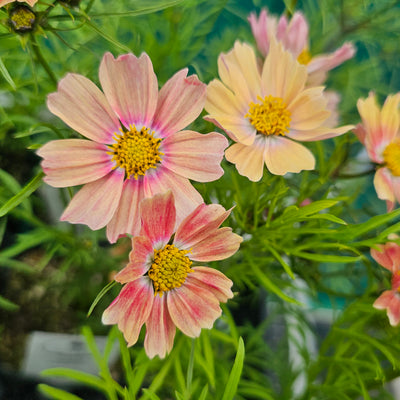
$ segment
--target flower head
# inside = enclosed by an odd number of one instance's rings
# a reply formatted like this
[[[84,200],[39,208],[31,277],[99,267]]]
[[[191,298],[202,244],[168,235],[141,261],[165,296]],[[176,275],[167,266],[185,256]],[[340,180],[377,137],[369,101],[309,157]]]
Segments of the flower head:
[[[231,227],[218,228],[231,212],[216,204],[210,205],[201,204],[185,218],[175,231],[176,210],[172,191],[142,200],[140,209],[141,223],[140,235],[133,238],[129,264],[115,276],[115,280],[125,285],[118,296],[104,312],[102,320],[106,324],[118,324],[119,329],[123,332],[129,346],[135,344],[143,324],[146,324],[145,349],[150,358],[158,355],[162,358],[172,347],[177,326],[184,334],[194,338],[200,334],[201,328],[211,328],[215,320],[221,315],[220,302],[225,302],[233,296],[231,290],[232,282],[223,274],[217,270],[203,266],[195,266],[194,262],[205,262],[224,259],[236,253],[243,238],[231,232]]]
[[[194,75],[187,77],[187,69],[181,70],[168,80],[160,91],[150,58],[144,53],[138,58],[132,54],[122,55],[116,59],[108,52],[101,62],[99,74],[103,92],[87,78],[77,74],[69,74],[60,81],[57,92],[50,94],[47,103],[49,110],[78,132],[90,140],[78,139],[55,140],[44,145],[37,153],[43,158],[42,167],[47,176],[43,179],[50,185],[56,187],[65,187],[85,184],[73,198],[61,217],[64,221],[87,224],[91,229],[98,229],[107,225],[107,238],[114,243],[120,235],[128,233],[134,235],[140,231],[139,204],[142,199],[170,189],[174,192],[178,212],[177,221],[181,221],[184,216],[202,203],[202,197],[192,186],[188,179],[205,182],[217,179],[224,174],[220,164],[228,142],[224,136],[215,132],[203,134],[183,129],[197,117],[203,109],[207,87]]]
[[[255,53],[249,45],[236,42],[234,47],[229,53],[220,55],[218,62],[220,80],[212,80],[208,87],[205,108],[209,114],[205,118],[223,129],[235,143],[224,153],[227,160],[235,164],[240,174],[246,176],[253,181],[261,180],[264,162],[270,172],[277,175],[314,169],[315,163],[314,157],[308,149],[298,143],[298,141],[312,141],[325,139],[343,134],[353,127],[345,126],[338,128],[330,128],[325,125],[332,115],[327,106],[327,100],[324,96],[323,87],[306,88],[307,72],[306,67],[297,62],[290,53],[284,50],[281,45],[272,40],[267,57],[260,72],[257,63]]]
[[[374,180],[375,189],[379,198],[386,201],[388,211],[394,210],[395,202],[400,202],[400,113],[399,109],[400,97],[400,93],[388,96],[382,108],[377,105],[375,94],[371,92],[367,99],[359,99],[357,103],[357,107],[363,123],[357,125],[354,131],[361,142],[365,145],[369,158],[378,165]]]
[[[279,18],[269,15],[266,9],[263,9],[257,19],[256,13],[251,13],[248,19],[259,50],[262,55],[266,57],[269,51],[271,40],[275,40],[281,43],[286,50],[290,51],[295,58],[302,64],[306,65],[309,75],[307,84],[318,85],[322,83],[326,80],[326,73],[354,56],[355,52],[354,46],[350,43],[346,43],[334,52],[330,54],[321,54],[313,57],[310,53],[309,48],[309,26],[303,14],[299,12],[295,12],[289,21],[285,14]]]
[[[379,245],[377,249],[371,249],[371,255],[374,259],[377,262],[382,266],[392,272],[391,289],[383,292],[374,303],[373,306],[378,309],[386,309],[391,326],[397,326],[400,322],[400,247],[397,243],[389,242],[383,245]]]
[[[0,0],[0,7],[2,7],[6,5],[7,4],[15,2],[24,3],[28,3],[32,8],[35,5],[38,0]]]

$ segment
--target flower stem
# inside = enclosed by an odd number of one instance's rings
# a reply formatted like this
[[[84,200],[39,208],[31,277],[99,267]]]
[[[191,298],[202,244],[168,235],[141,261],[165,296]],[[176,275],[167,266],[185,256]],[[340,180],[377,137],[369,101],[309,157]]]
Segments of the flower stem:
[[[189,360],[187,373],[186,388],[186,399],[190,399],[191,395],[191,389],[193,374],[194,359],[195,347],[195,339],[192,339],[190,356]]]
[[[31,42],[33,51],[37,59],[47,73],[52,82],[56,85],[57,85],[57,79],[54,74],[49,65],[43,56],[39,46],[36,40],[35,34],[31,34]]]

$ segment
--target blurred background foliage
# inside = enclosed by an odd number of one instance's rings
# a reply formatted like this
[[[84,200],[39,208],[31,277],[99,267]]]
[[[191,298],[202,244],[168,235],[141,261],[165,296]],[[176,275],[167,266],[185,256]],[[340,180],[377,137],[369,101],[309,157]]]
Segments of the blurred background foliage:
[[[372,308],[372,304],[379,294],[390,286],[390,275],[369,258],[370,247],[386,242],[388,234],[399,232],[400,209],[386,215],[385,203],[377,199],[372,183],[374,168],[368,161],[355,135],[350,132],[342,137],[308,145],[317,158],[317,170],[279,177],[265,173],[261,182],[253,183],[240,176],[232,165],[224,161],[225,176],[215,182],[195,185],[207,202],[217,202],[234,211],[227,224],[245,238],[240,251],[228,260],[211,264],[233,280],[236,296],[224,308],[224,314],[211,331],[203,331],[194,348],[194,361],[190,357],[193,343],[178,333],[173,351],[165,360],[147,360],[140,342],[128,351],[115,328],[111,332],[108,340],[121,342],[122,361],[115,380],[93,347],[101,376],[89,378],[66,371],[52,371],[94,387],[108,398],[147,399],[167,398],[186,399],[395,399],[387,383],[400,375],[400,352],[399,329],[390,327],[385,314]],[[19,368],[23,354],[26,335],[33,330],[76,333],[86,324],[85,335],[90,345],[91,332],[105,335],[110,329],[100,324],[101,313],[120,289],[116,286],[100,300],[89,319],[86,314],[97,295],[127,260],[129,240],[121,240],[114,246],[108,244],[103,230],[93,232],[86,228],[57,221],[73,191],[53,189],[41,183],[42,174],[35,150],[48,140],[79,136],[46,109],[46,95],[56,90],[57,82],[68,72],[80,73],[98,84],[98,69],[103,53],[110,50],[115,56],[128,52],[150,54],[160,86],[177,70],[186,67],[207,83],[217,76],[217,56],[231,48],[237,39],[254,44],[247,16],[265,7],[277,15],[302,10],[310,23],[310,52],[316,54],[333,51],[346,41],[352,41],[358,49],[355,57],[331,72],[326,86],[340,93],[341,123],[359,123],[356,100],[374,90],[381,101],[389,94],[399,91],[400,1],[286,0],[121,0],[112,2],[104,0],[67,1],[41,2],[35,6],[36,20],[33,32],[19,34],[10,29],[9,18],[13,5],[0,9],[0,363],[3,368]],[[206,133],[216,128],[200,118],[192,124],[194,129]],[[54,398],[68,398],[64,392],[41,385],[41,390]],[[239,337],[243,337],[245,350],[241,348]]]

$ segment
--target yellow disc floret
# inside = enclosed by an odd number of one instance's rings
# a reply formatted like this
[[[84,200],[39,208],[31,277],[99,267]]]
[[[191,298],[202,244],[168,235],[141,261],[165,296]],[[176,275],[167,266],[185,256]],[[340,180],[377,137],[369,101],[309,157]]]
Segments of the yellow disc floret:
[[[259,96],[256,98],[260,101],[257,103],[251,102],[249,106],[249,110],[245,117],[247,117],[259,133],[266,135],[284,135],[289,132],[291,118],[291,114],[289,110],[287,110],[286,106],[281,98],[269,95],[263,99]]]
[[[400,176],[400,141],[395,141],[393,142],[392,142],[388,145],[387,146],[383,152],[383,156],[385,165],[390,171],[394,176]]]
[[[23,34],[23,33],[32,31],[34,27],[36,17],[33,11],[29,7],[22,5],[14,7],[10,13],[9,21],[13,30],[19,33]]]
[[[151,267],[148,272],[148,276],[152,280],[155,293],[155,295],[159,294],[161,298],[164,292],[180,287],[185,281],[188,273],[193,272],[194,271],[190,268],[192,261],[185,255],[191,251],[189,250],[180,250],[174,245],[167,244],[165,247],[159,250],[154,249],[154,260]]]
[[[121,130],[121,133],[115,134],[116,143],[109,146],[113,150],[108,153],[112,154],[112,159],[115,163],[115,167],[119,167],[125,169],[126,175],[128,179],[132,176],[137,180],[139,175],[144,175],[148,169],[157,167],[157,163],[161,163],[161,156],[164,154],[158,150],[162,139],[158,139],[154,138],[154,132],[149,133],[149,128],[143,127],[139,132],[135,126],[131,126],[129,131],[125,131]]]
[[[311,60],[312,59],[311,54],[307,48],[304,48],[302,52],[299,55],[297,59],[297,60],[300,64],[307,65]]]

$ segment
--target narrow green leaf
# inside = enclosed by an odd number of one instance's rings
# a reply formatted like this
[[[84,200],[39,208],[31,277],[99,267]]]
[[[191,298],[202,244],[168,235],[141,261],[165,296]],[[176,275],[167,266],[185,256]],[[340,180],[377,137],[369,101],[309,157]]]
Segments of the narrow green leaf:
[[[41,171],[17,194],[4,204],[0,209],[0,218],[6,214],[21,203],[25,199],[29,196],[40,187],[44,173]]]
[[[184,396],[178,392],[176,391],[175,390],[175,395],[177,400],[185,400]]]
[[[282,258],[276,250],[272,247],[268,247],[268,249],[277,260],[282,266],[287,274],[293,279],[295,279],[294,275],[290,267]]]
[[[0,71],[6,81],[7,81],[14,91],[18,90],[13,80],[8,71],[1,58],[0,59]]]
[[[5,218],[0,218],[0,246],[1,244],[4,236],[7,223],[7,217],[3,217]]]
[[[336,216],[328,213],[319,213],[317,214],[306,217],[306,220],[315,219],[322,219],[326,220],[343,225],[347,225],[347,222]]]
[[[3,267],[14,269],[19,271],[27,273],[31,273],[35,272],[33,267],[23,262],[16,260],[15,260],[0,256],[0,266]]]
[[[236,393],[243,367],[245,352],[244,343],[242,337],[240,337],[239,340],[237,353],[235,359],[234,364],[230,373],[225,389],[222,400],[233,400]]]
[[[102,297],[118,282],[115,281],[111,281],[113,282],[109,282],[98,294],[92,303],[87,314],[87,317],[89,317],[93,311],[93,310]]]
[[[16,311],[19,307],[19,306],[3,297],[0,294],[0,308],[2,308],[9,311]]]
[[[63,390],[54,388],[48,385],[44,384],[39,384],[38,387],[39,391],[40,391],[44,394],[52,397],[53,399],[58,400],[83,400],[83,399],[75,395],[69,393]]]
[[[143,388],[142,390],[147,396],[149,398],[152,400],[161,400],[154,392],[149,389]]]
[[[291,254],[298,257],[310,260],[319,262],[338,263],[350,263],[358,261],[362,259],[362,257],[360,256],[339,256],[327,254],[310,253],[302,251],[293,251]]]
[[[104,391],[105,387],[104,383],[101,379],[96,376],[83,372],[66,368],[53,368],[42,371],[42,376],[56,376],[66,378],[80,382],[85,384],[91,387]]]
[[[206,384],[203,389],[200,395],[198,400],[206,400],[208,392],[208,385]]]

